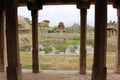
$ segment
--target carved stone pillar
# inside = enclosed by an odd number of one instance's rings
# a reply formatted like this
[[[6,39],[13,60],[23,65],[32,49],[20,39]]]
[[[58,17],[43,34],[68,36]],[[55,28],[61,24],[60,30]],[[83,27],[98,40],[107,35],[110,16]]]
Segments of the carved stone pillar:
[[[80,39],[81,39],[80,42],[80,72],[81,74],[85,74],[86,72],[86,31],[87,23],[86,25],[87,19],[87,9],[83,8],[81,10],[81,30],[80,28],[81,32],[80,36],[81,34]]]
[[[31,9],[32,21],[32,50],[33,48],[32,53],[32,65],[33,73],[39,73],[39,59],[38,46],[38,10],[41,9],[42,9],[42,1],[38,0],[35,1],[26,3],[28,4],[27,5],[27,6],[30,11]]]
[[[38,10],[34,10],[30,11],[32,12],[32,50],[33,48],[32,53],[32,64],[33,72],[35,73],[39,73],[39,59],[38,46]]]
[[[15,0],[6,0],[5,2],[6,18],[6,33],[7,49],[7,59],[8,63],[7,72],[7,80],[22,80],[21,71],[20,59],[19,52],[19,41],[18,37],[19,39],[18,34],[18,22],[17,7],[17,2],[19,1]]]
[[[117,9],[118,15],[118,36],[117,49],[117,53],[116,58],[117,56],[116,67],[115,72],[120,74],[120,9]]]
[[[116,65],[115,72],[119,74],[120,74],[120,0],[115,0],[113,4],[113,7],[117,9],[118,23],[118,34],[117,47],[117,51],[116,60],[116,64],[115,67]]]
[[[77,3],[77,8],[80,9],[81,18],[80,22],[81,20],[81,26],[80,31],[81,29],[80,33],[81,31],[80,36],[80,74],[86,74],[86,34],[87,20],[87,9],[89,8],[90,4],[90,2],[86,2],[82,1],[79,0]]]
[[[93,62],[92,75],[92,80],[107,80],[106,77],[107,72],[106,65],[106,52],[107,36],[107,1],[105,0],[95,0],[95,36],[94,40],[95,38],[94,43],[94,58]]]
[[[4,35],[5,37],[4,30],[4,9],[0,9],[0,72],[4,71],[5,70],[4,67],[5,67],[4,60],[5,60],[4,57]]]

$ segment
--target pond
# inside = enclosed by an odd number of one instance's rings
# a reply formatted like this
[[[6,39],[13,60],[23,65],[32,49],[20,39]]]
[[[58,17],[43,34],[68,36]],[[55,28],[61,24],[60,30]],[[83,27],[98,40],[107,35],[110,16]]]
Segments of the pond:
[[[57,49],[54,46],[43,46],[43,45],[39,45],[39,49],[40,51],[39,52],[40,54],[67,54],[67,55],[70,55],[70,54],[78,54],[79,55],[79,52],[80,52],[80,46],[79,45],[71,44],[68,47],[66,47],[66,49],[64,51],[61,51],[61,52],[57,52]],[[93,54],[94,51],[93,47],[90,45],[86,47],[86,52],[87,52],[87,54]],[[46,47],[47,47],[47,48]],[[46,49],[45,49],[46,48]],[[46,49],[47,49],[47,50]]]

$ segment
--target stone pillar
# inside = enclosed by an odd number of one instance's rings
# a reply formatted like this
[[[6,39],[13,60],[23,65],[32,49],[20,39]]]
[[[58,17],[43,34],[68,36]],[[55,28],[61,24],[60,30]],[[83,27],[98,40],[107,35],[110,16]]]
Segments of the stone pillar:
[[[94,49],[94,58],[93,62],[92,75],[92,80],[107,80],[106,77],[107,73],[106,64],[106,51],[107,35],[107,1],[105,0],[95,0],[95,34]]]
[[[0,72],[2,72],[5,70],[4,66],[5,68],[4,59],[4,10],[2,9],[0,9]]]
[[[7,60],[8,64],[7,69],[7,80],[22,80],[21,75],[21,67],[20,63],[19,48],[18,29],[18,21],[17,8],[18,4],[17,6],[18,1],[16,0],[6,0],[5,2],[6,18],[6,33],[7,49]]]
[[[80,11],[81,17],[81,27],[80,31],[81,29],[80,42],[80,74],[85,74],[86,72],[86,29],[87,23],[86,25],[87,21],[87,10],[90,6],[90,1],[85,1],[77,0],[77,8],[82,10]]]
[[[32,65],[33,73],[39,73],[39,59],[38,46],[38,10],[41,9],[42,9],[42,1],[41,0],[37,0],[35,1],[28,1],[27,4],[28,10],[31,10],[32,20],[32,50],[33,48],[32,53]]]
[[[86,21],[87,17],[87,9],[83,8],[81,8],[81,30],[80,28],[81,32],[80,36],[81,34],[80,39],[80,74],[85,74],[86,72],[86,29],[87,23],[86,25],[87,19]]]
[[[117,59],[116,64],[116,68],[115,72],[120,74],[120,9],[117,9],[118,15],[118,40],[117,47],[118,45],[117,50],[117,56],[116,54]]]
[[[32,53],[32,64],[33,72],[35,73],[39,73],[39,59],[38,46],[38,10],[32,10],[31,13],[32,11],[31,15],[32,13],[32,50],[33,48]]]

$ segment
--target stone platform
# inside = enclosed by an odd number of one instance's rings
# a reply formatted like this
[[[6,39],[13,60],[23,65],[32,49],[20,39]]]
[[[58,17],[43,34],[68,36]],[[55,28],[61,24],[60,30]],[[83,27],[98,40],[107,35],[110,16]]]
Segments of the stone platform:
[[[54,70],[50,70],[40,71],[40,73],[36,74],[37,73],[33,73],[29,70],[23,70],[22,76],[22,80],[91,80],[91,71],[87,71],[87,74],[86,75],[78,74],[78,71],[66,71],[56,70],[58,71]],[[114,71],[109,71],[107,77],[108,79],[106,80],[119,80],[120,78],[120,74],[116,74],[112,72]],[[7,80],[6,77],[6,73],[4,72],[0,72],[0,80]]]

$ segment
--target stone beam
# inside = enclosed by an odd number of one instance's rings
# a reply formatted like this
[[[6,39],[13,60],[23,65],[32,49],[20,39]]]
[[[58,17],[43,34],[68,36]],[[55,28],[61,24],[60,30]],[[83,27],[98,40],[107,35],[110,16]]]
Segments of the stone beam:
[[[43,0],[43,5],[71,5],[69,4],[73,5],[71,4],[76,4],[76,0]],[[19,0],[18,5],[19,6],[26,6],[27,4],[27,0]],[[107,0],[107,4],[113,4],[114,0]],[[95,0],[91,0],[91,4],[94,4],[95,2]]]

